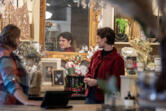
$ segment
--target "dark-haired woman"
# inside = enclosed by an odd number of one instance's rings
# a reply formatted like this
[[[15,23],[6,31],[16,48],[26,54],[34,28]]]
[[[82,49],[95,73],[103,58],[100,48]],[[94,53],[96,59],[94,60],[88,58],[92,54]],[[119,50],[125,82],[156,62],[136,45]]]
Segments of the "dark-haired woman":
[[[59,44],[61,51],[68,52],[74,52],[75,51],[73,47],[71,46],[72,44],[73,39],[72,38],[72,34],[68,32],[64,32],[60,34],[58,38],[59,38]]]
[[[99,48],[103,48],[103,50],[97,51],[93,56],[89,65],[88,70],[89,70],[84,79],[85,84],[89,85],[88,86],[86,93],[87,98],[86,99],[86,103],[89,104],[103,104],[104,102],[104,93],[102,89],[98,87],[97,80],[98,79],[108,80],[110,78],[108,77],[115,76],[117,79],[117,87],[120,88],[120,75],[124,75],[124,61],[120,55],[117,52],[116,48],[114,47],[113,46],[115,39],[115,35],[114,31],[110,28],[109,27],[105,27],[105,28],[98,29],[97,34],[97,41]]]

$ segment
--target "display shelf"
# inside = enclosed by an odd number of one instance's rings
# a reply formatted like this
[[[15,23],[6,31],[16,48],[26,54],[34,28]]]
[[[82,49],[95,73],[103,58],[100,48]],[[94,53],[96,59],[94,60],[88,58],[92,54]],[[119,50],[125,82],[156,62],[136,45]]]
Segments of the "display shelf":
[[[115,42],[115,45],[130,45],[130,42]],[[150,45],[158,46],[160,43],[158,42],[154,43],[150,43]]]
[[[131,47],[130,44],[130,42],[115,42],[115,45],[114,45],[117,49],[119,53],[121,53],[121,49],[124,47]],[[160,44],[161,43],[157,42],[155,43],[150,43],[151,46],[153,50],[152,53],[154,55],[159,55],[159,51],[157,50],[160,48],[158,48]]]
[[[130,43],[128,42],[115,42],[115,45],[130,45]]]
[[[161,44],[158,42],[154,43],[150,43],[150,44],[155,46],[159,46]]]
[[[59,85],[55,86],[47,85],[42,85],[41,88],[41,92],[50,91],[64,91],[65,89],[64,85],[60,86],[62,85],[57,86]]]

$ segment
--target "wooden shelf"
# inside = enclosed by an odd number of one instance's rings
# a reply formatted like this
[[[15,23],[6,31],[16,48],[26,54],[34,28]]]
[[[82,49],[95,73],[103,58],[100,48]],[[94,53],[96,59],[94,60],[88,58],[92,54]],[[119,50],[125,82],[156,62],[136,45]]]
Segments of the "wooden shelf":
[[[117,49],[119,53],[121,53],[121,49],[124,47],[131,47],[130,44],[130,42],[115,42],[115,45],[114,45]],[[153,49],[152,54],[155,55],[159,55],[159,51],[157,50],[160,48],[158,48],[160,44],[161,43],[157,42],[155,43],[150,43],[150,44]]]
[[[159,46],[161,44],[158,42],[156,43],[150,43],[150,44],[155,46]]]
[[[128,42],[115,42],[115,45],[130,45],[130,43]],[[154,45],[155,46],[156,45],[157,46],[161,43],[157,42],[155,43],[150,43],[150,45]]]
[[[115,42],[115,45],[130,45],[130,43],[128,42]]]
[[[50,91],[64,91],[65,90],[64,86],[59,85],[59,87],[57,84],[57,86],[43,85],[41,87],[41,92]]]

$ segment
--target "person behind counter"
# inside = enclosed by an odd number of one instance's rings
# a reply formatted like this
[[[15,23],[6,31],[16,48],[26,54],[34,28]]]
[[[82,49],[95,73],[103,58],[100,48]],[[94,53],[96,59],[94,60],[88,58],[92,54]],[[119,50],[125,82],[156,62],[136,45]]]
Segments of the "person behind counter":
[[[41,102],[38,101],[28,100],[26,96],[28,93],[28,77],[27,73],[21,64],[21,62],[18,56],[12,52],[16,49],[20,42],[20,30],[17,26],[10,24],[8,25],[2,29],[2,31],[0,35],[0,105],[14,105],[18,104],[31,105],[40,106]]]
[[[84,82],[88,86],[85,94],[87,97],[85,103],[88,104],[103,104],[104,102],[104,95],[103,90],[98,87],[96,78],[97,79],[99,79],[108,80],[111,75],[114,75],[117,79],[119,89],[120,87],[120,75],[124,75],[124,61],[120,55],[117,52],[116,48],[114,47],[113,46],[115,39],[115,34],[113,30],[107,27],[99,29],[98,28],[97,35],[97,41],[99,48],[103,48],[103,50],[98,51],[92,56],[91,61],[88,68],[88,73],[85,75]]]
[[[74,52],[75,51],[73,47],[71,46],[73,39],[72,38],[72,34],[68,32],[64,32],[60,34],[58,38],[59,38],[59,46],[61,51],[68,52]]]

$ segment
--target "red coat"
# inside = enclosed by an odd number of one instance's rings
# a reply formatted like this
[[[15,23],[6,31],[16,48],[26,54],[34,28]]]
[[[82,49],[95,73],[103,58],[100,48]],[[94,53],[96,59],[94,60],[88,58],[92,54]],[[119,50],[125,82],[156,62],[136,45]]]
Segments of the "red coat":
[[[97,78],[103,79],[104,80],[108,80],[111,75],[115,75],[117,77],[118,81],[118,86],[120,89],[120,75],[124,75],[124,60],[122,58],[117,52],[116,48],[113,48],[113,51],[102,59],[101,52],[102,51],[97,51],[93,56],[90,63],[88,68],[88,72],[85,77],[95,78],[94,77],[95,73],[98,66],[100,63],[100,66],[98,70]],[[96,100],[104,100],[104,95],[103,90],[98,87],[96,87],[95,94]],[[90,88],[91,87],[88,87],[85,94],[87,96],[89,92]]]

